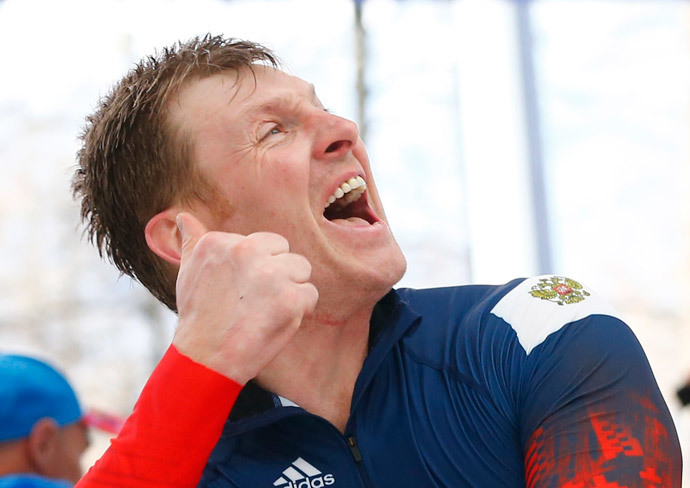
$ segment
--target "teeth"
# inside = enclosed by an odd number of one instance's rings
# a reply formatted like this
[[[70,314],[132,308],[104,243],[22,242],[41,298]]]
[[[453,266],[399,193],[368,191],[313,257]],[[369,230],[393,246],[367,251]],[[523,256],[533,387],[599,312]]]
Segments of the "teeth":
[[[359,176],[352,178],[346,183],[350,186],[351,189],[355,189],[360,187],[364,185],[365,186],[366,186],[365,181]]]
[[[343,200],[344,204],[348,204],[358,199],[366,189],[366,183],[362,177],[356,176],[341,184],[328,199],[326,206],[326,208],[337,200],[345,197]]]

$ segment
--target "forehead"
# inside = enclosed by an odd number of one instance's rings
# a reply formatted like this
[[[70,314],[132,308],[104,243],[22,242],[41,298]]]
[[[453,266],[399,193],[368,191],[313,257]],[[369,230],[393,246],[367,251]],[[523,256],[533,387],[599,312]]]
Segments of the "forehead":
[[[251,69],[245,68],[238,71],[233,70],[203,78],[198,78],[187,81],[181,89],[177,98],[172,105],[172,116],[185,125],[189,118],[201,117],[206,118],[213,114],[223,113],[227,116],[237,115],[243,118],[251,114],[273,109],[285,104],[305,98],[312,100],[316,98],[313,85],[297,77],[271,67],[255,65]]]
[[[240,72],[237,95],[238,102],[257,103],[264,103],[263,98],[272,96],[283,97],[291,97],[289,96],[315,98],[315,90],[312,84],[300,78],[271,67],[255,65],[252,70],[248,69]]]

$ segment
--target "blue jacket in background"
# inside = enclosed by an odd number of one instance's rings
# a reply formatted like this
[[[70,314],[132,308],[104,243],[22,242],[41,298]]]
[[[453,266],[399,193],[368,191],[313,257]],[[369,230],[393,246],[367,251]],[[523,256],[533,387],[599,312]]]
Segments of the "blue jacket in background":
[[[46,478],[37,475],[29,474],[17,474],[17,475],[0,476],[0,488],[72,488],[73,485],[63,480],[59,480]]]

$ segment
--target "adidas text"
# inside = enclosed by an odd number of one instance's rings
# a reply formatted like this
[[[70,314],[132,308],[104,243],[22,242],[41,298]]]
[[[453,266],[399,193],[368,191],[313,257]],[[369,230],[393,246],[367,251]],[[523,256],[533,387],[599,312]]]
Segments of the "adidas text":
[[[322,488],[326,486],[333,485],[335,482],[335,477],[331,474],[327,474],[325,475],[307,479],[297,482],[290,482],[286,485],[282,485],[286,488]]]

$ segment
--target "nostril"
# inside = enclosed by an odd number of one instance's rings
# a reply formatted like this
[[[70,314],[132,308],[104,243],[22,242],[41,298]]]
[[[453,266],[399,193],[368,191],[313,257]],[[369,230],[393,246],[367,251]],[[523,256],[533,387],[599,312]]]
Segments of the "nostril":
[[[340,150],[343,146],[347,144],[347,141],[343,140],[339,140],[330,144],[326,149],[325,152],[328,153],[336,152],[336,151]]]

